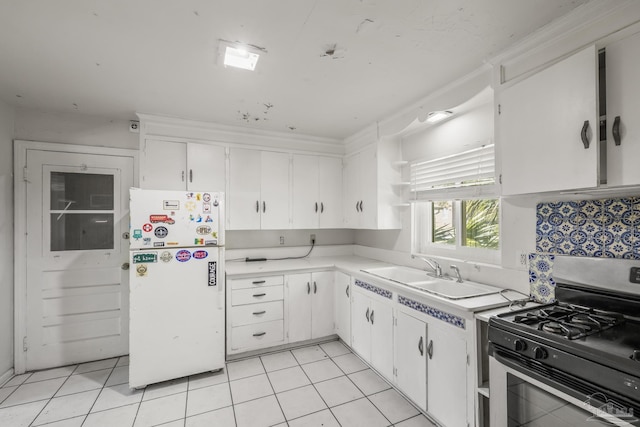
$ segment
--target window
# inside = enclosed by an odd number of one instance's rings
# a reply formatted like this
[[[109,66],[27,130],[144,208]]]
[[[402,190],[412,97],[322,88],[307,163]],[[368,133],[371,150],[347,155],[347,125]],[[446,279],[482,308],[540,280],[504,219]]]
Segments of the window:
[[[462,257],[488,262],[495,262],[499,261],[500,233],[500,202],[495,196],[493,144],[489,144],[478,148],[442,158],[411,163],[412,222],[412,253],[446,256],[451,256]]]

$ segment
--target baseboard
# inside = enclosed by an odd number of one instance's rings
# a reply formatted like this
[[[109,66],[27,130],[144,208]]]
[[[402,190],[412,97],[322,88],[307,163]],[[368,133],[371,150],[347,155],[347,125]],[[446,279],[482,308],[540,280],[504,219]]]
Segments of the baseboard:
[[[14,370],[15,369],[11,368],[1,375],[0,376],[0,387],[4,385],[7,382],[14,376]]]

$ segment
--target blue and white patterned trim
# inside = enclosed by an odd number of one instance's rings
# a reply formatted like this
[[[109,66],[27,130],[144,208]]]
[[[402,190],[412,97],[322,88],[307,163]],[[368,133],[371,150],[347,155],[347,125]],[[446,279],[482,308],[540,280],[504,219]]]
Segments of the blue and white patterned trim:
[[[398,294],[398,302],[417,311],[418,311],[462,329],[466,329],[466,323],[464,318],[448,313],[421,303],[402,296]]]
[[[357,279],[355,279],[355,285],[372,292],[389,299],[393,298],[392,297],[392,292],[361,281]]]

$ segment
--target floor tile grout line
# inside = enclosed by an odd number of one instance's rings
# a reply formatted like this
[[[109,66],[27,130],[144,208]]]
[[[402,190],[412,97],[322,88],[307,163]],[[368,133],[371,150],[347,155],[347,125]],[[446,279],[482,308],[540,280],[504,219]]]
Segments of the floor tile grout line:
[[[285,414],[281,404],[278,398],[272,383],[271,380],[266,372],[266,369],[262,360],[260,356],[257,356],[258,360],[259,360],[262,367],[265,371],[266,376],[270,386],[273,392],[273,395],[277,402],[283,417],[285,421],[284,421],[287,425],[288,426],[287,418]],[[273,424],[275,425],[280,424],[282,423],[276,423],[278,424]],[[234,410],[234,416],[235,414],[235,408]],[[237,419],[236,421],[236,426],[237,424]],[[294,354],[294,358],[295,360],[295,356]]]

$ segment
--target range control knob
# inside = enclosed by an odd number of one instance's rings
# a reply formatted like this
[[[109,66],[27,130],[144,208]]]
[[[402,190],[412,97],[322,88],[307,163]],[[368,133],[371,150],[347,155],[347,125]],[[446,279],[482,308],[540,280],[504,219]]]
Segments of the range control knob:
[[[548,353],[547,352],[544,348],[540,347],[535,347],[533,350],[534,359],[540,360],[545,359],[548,357]]]
[[[516,339],[514,342],[514,349],[519,352],[525,351],[527,347],[527,343],[524,340],[520,339]]]

